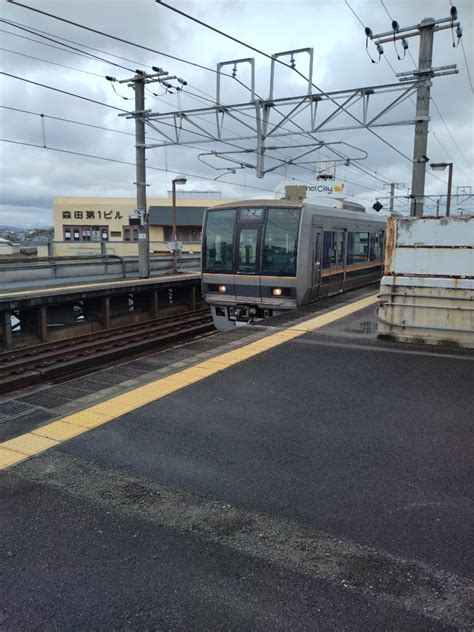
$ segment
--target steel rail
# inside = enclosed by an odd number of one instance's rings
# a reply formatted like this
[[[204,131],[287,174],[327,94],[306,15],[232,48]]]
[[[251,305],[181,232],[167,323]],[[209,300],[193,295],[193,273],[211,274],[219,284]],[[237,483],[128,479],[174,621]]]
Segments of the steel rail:
[[[94,336],[77,337],[75,345],[71,345],[72,340],[62,347],[56,343],[37,346],[38,352],[36,356],[20,354],[15,359],[15,351],[2,354],[2,356],[9,355],[9,361],[3,362],[7,358],[2,357],[0,367],[0,394],[45,380],[67,377],[121,358],[142,353],[158,347],[169,346],[181,340],[211,332],[214,328],[209,310],[205,309],[186,313],[154,321],[155,325],[151,325],[150,321],[146,321],[143,328],[140,324],[114,329],[114,334],[110,335],[111,330],[99,332]],[[18,352],[25,352],[21,348]],[[50,346],[49,350],[44,348]],[[103,333],[107,336],[100,336]]]

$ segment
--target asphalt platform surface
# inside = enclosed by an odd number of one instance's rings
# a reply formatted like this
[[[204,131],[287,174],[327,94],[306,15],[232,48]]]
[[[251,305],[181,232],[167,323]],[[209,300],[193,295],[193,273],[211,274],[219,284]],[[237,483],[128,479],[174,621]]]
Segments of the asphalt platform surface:
[[[472,630],[472,559],[473,495],[472,448],[474,355],[456,350],[395,345],[375,340],[374,309],[369,309],[242,362],[0,473],[0,632],[67,630]],[[282,318],[272,326],[289,327]]]

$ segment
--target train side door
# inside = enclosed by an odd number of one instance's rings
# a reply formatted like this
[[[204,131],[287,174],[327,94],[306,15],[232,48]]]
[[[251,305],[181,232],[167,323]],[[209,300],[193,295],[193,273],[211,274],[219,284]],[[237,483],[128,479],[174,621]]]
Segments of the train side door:
[[[340,292],[343,288],[345,272],[345,253],[346,231],[341,229],[336,229],[332,234],[331,272],[331,283],[330,292]]]
[[[249,303],[260,301],[261,297],[260,286],[260,251],[262,224],[239,223],[235,235],[235,258],[234,267],[235,297],[238,302]]]
[[[311,299],[317,298],[320,294],[321,282],[322,254],[322,233],[323,235],[322,227],[313,227],[312,254],[312,280]]]

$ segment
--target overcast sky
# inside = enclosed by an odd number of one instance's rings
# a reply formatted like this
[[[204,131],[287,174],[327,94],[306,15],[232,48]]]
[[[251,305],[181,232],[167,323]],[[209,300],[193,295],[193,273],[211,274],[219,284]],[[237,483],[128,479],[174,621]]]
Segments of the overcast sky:
[[[118,95],[104,75],[126,80],[138,68],[150,72],[153,64],[189,82],[181,93],[165,94],[166,88],[156,83],[148,87],[146,107],[160,113],[209,106],[215,98],[216,73],[167,57],[162,52],[215,70],[218,62],[255,57],[257,95],[268,98],[271,60],[149,0],[23,0],[32,7],[159,51],[154,53],[87,31],[2,0],[1,7],[1,71],[127,110],[133,110],[133,90],[125,84],[114,84]],[[119,117],[116,110],[1,75],[1,138],[40,147],[1,142],[1,223],[29,227],[51,225],[52,198],[60,196],[135,196],[134,121]],[[366,52],[364,30],[344,0],[168,0],[171,5],[269,54],[308,47],[314,48],[313,83],[326,92],[398,82],[390,65],[399,73],[415,68],[409,55],[399,61],[393,43],[386,43],[381,63],[373,64]],[[376,197],[384,196],[382,181],[405,184],[397,193],[404,196],[411,184],[411,159],[413,152],[413,125],[376,128],[385,143],[366,130],[317,133],[315,139],[337,144],[310,154],[305,165],[282,166],[258,180],[253,169],[238,169],[235,174],[225,170],[233,164],[215,156],[201,156],[211,167],[198,160],[200,153],[235,150],[228,145],[205,142],[198,146],[149,149],[147,156],[148,197],[166,197],[172,177],[183,174],[188,177],[187,190],[221,190],[224,198],[270,197],[283,180],[294,178],[294,184],[315,182],[315,162],[331,156],[330,147],[351,158],[368,154],[366,160],[337,168],[337,179],[348,182],[349,192],[371,206]],[[456,2],[464,33],[464,47],[453,48],[451,29],[435,34],[433,66],[457,64],[460,74],[434,78],[428,154],[430,161],[454,162],[454,187],[473,185],[473,94],[464,57],[474,80],[473,46],[473,3],[469,0]],[[384,0],[385,7],[401,27],[414,25],[427,16],[437,19],[449,16],[450,0]],[[391,21],[380,0],[348,0],[359,19],[375,33],[390,30]],[[221,102],[226,105],[249,102],[250,65],[238,65],[237,76],[247,89],[228,76],[222,80]],[[305,94],[308,85],[289,68],[276,67],[275,98]],[[310,143],[309,136],[295,135],[277,138],[270,143],[282,149],[268,151],[267,169],[295,156],[297,150],[282,146]],[[250,130],[242,123],[253,124],[250,111],[240,115],[241,124],[226,118],[223,123],[226,135],[248,135]],[[446,194],[447,172],[437,179],[427,172],[426,194]],[[387,121],[413,119],[415,102],[408,100],[387,116]],[[309,113],[285,122],[280,130],[298,132],[298,125],[309,130]],[[296,68],[306,75],[308,71],[308,55],[295,55]],[[124,164],[42,148],[53,148],[132,163]],[[164,137],[148,128],[146,141],[161,143]],[[418,60],[418,38],[410,38],[409,53]],[[371,106],[376,113],[386,103],[387,95],[380,95]],[[230,154],[234,158],[255,164],[255,154]],[[239,148],[254,149],[254,141],[233,142]],[[183,142],[199,139],[184,131]],[[374,59],[379,58],[371,41],[368,49]],[[202,125],[210,130],[211,119],[202,119]],[[170,134],[169,121],[159,129]],[[42,30],[42,37],[23,29]],[[346,125],[350,119],[344,114],[339,124]],[[401,198],[395,208],[408,208]],[[462,207],[473,208],[472,200]],[[224,69],[230,75],[233,67]]]

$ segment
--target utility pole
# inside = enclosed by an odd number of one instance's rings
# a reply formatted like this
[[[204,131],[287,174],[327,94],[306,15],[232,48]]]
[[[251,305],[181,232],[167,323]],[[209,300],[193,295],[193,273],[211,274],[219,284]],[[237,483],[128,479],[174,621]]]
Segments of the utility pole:
[[[427,157],[428,128],[429,118],[431,81],[420,80],[417,91],[415,134],[413,155],[411,216],[423,216],[426,167]],[[418,67],[418,73],[431,73],[432,59],[434,32],[434,19],[426,18],[420,24],[420,41]],[[427,75],[420,75],[425,79]]]
[[[145,124],[143,116],[145,108],[145,83],[143,74],[137,73],[133,81],[135,93],[135,125],[136,147],[136,180],[137,212],[141,220],[139,228],[138,254],[139,260],[139,278],[148,278],[150,271],[150,262],[149,251],[150,247],[149,236],[149,226],[146,196],[146,175]]]
[[[462,34],[459,22],[455,22],[457,18],[456,9],[451,7],[451,17],[438,20],[431,18],[425,18],[418,25],[402,28],[384,33],[371,36],[377,46],[387,42],[419,36],[420,40],[418,66],[416,70],[411,72],[397,73],[400,81],[410,81],[415,77],[418,81],[416,107],[411,196],[411,216],[423,216],[426,165],[428,161],[427,150],[430,103],[430,91],[433,77],[438,76],[457,73],[456,65],[452,65],[432,68],[432,60],[434,33],[448,28],[455,29],[459,40]]]
[[[146,150],[145,127],[146,115],[152,110],[145,110],[145,85],[154,82],[161,82],[170,87],[163,79],[172,79],[176,77],[169,77],[167,72],[160,68],[153,67],[154,73],[148,74],[140,70],[136,70],[134,77],[118,81],[118,83],[125,83],[135,91],[135,111],[128,114],[118,114],[125,117],[135,119],[136,176],[136,189],[137,205],[136,212],[140,219],[138,247],[139,273],[139,278],[148,278],[150,274],[150,250],[149,227],[149,218],[146,195]],[[114,76],[105,78],[110,81],[117,81]]]
[[[394,211],[394,207],[395,189],[400,187],[402,188],[406,187],[404,183],[400,183],[392,182],[392,183],[385,185],[385,183],[383,187],[385,190],[385,186],[389,186],[390,188],[390,205],[389,209],[391,213]]]

